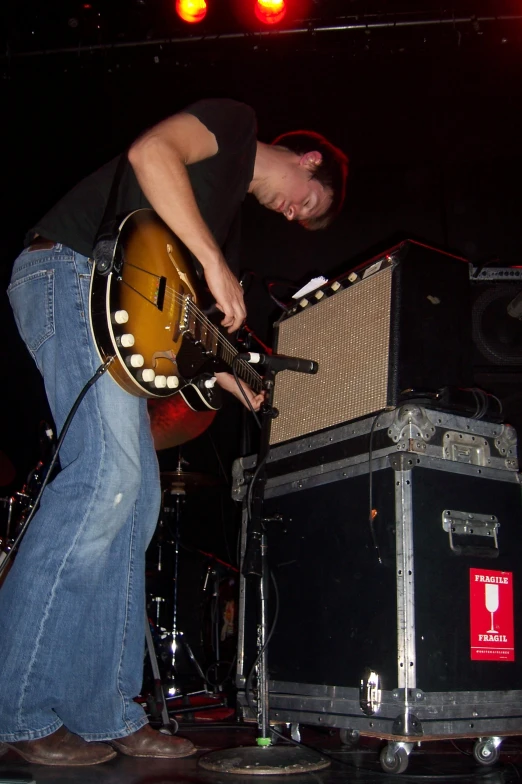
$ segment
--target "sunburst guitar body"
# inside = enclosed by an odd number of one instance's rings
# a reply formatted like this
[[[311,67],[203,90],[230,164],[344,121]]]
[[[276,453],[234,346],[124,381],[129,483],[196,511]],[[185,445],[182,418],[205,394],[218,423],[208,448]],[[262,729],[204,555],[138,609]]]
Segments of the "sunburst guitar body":
[[[150,398],[164,398],[178,393],[194,411],[216,410],[220,405],[220,388],[215,385],[214,371],[231,369],[233,363],[237,374],[257,392],[262,388],[262,379],[246,362],[237,359],[237,351],[219,329],[200,308],[197,281],[186,248],[152,209],[142,209],[131,213],[121,222],[114,244],[111,268],[108,274],[100,274],[95,267],[92,274],[90,296],[90,314],[93,336],[102,361],[115,357],[108,371],[122,388],[134,395]]]

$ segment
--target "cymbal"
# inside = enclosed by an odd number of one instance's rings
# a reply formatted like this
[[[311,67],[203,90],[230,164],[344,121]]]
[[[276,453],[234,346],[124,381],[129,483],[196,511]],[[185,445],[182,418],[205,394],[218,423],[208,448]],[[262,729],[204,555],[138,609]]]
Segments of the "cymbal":
[[[221,484],[220,480],[216,477],[212,475],[195,472],[188,472],[180,470],[161,472],[161,485],[163,489],[169,491],[173,494],[183,494],[187,492],[193,491],[201,487],[217,486]]]
[[[195,438],[204,432],[209,426],[216,415],[216,411],[194,411],[188,407],[180,394],[176,394],[169,398],[153,399],[148,400],[148,407],[154,444],[156,451],[176,447]]]
[[[0,451],[0,486],[5,486],[10,484],[14,480],[16,475],[16,471],[14,466],[11,461],[8,457],[4,452]]]

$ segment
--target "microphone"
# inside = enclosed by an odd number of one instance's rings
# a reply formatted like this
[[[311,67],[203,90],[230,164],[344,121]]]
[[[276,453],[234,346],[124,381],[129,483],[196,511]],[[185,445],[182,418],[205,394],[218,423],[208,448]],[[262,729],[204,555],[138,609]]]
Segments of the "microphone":
[[[295,357],[273,354],[261,354],[253,352],[238,353],[238,359],[247,361],[252,364],[256,364],[276,372],[284,370],[289,370],[302,373],[313,374],[317,373],[319,366],[317,362],[310,360]]]

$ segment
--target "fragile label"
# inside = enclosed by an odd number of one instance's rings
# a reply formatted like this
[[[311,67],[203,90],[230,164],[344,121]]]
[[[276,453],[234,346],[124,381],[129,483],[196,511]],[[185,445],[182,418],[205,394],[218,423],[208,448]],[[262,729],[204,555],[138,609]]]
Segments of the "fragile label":
[[[510,661],[515,661],[514,636],[513,597],[513,572],[508,572],[478,569],[470,569],[470,612],[471,660]]]

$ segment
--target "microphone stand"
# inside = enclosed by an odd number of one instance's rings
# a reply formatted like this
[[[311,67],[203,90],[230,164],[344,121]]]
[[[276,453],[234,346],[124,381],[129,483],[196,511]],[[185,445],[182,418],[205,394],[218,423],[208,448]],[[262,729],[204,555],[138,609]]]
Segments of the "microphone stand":
[[[257,687],[256,716],[258,731],[256,745],[216,751],[201,757],[197,763],[205,769],[223,773],[250,774],[284,774],[310,772],[323,769],[330,765],[330,761],[315,751],[298,745],[273,745],[269,721],[269,677],[267,651],[268,643],[268,600],[269,590],[268,541],[265,524],[271,519],[263,517],[264,494],[266,482],[266,464],[270,449],[270,433],[272,419],[278,416],[278,411],[272,405],[276,369],[269,369],[264,377],[265,401],[261,409],[261,431],[255,472],[246,496],[247,515],[246,546],[241,570],[244,577],[254,577],[257,581],[257,594],[259,617],[257,636],[257,655],[254,665],[257,671]],[[247,701],[249,685],[247,680]]]
[[[252,428],[253,424],[252,420],[251,413],[244,405],[241,409],[240,448],[240,456],[243,457],[251,454],[253,449],[252,444]],[[240,330],[240,336],[238,339],[245,351],[249,351],[251,347],[253,333],[246,329],[246,323]]]

